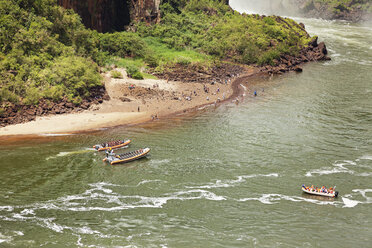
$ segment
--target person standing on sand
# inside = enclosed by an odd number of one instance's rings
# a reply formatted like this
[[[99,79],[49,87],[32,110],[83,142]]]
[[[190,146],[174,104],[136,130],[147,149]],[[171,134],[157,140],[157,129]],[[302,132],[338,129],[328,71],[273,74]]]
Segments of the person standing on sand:
[[[140,106],[138,106],[138,112],[140,112]]]

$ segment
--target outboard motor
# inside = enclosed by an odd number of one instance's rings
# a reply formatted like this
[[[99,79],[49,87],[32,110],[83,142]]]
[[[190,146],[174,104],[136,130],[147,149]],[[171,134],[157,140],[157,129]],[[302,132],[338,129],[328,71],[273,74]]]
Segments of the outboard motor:
[[[107,150],[105,150],[106,155],[107,159],[109,156],[114,156],[115,154],[113,150],[111,149]]]
[[[335,191],[335,198],[338,197],[339,192],[337,191]]]
[[[95,148],[97,150],[101,149],[99,148],[104,148],[100,145],[98,144],[92,147]]]

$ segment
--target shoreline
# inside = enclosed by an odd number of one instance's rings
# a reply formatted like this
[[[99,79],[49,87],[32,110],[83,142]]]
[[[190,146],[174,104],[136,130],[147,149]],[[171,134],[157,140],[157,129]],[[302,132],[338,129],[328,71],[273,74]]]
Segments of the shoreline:
[[[233,78],[229,84],[216,83],[213,85],[207,85],[209,92],[204,92],[203,83],[168,82],[165,80],[135,80],[125,77],[122,79],[112,79],[108,74],[104,75],[106,87],[111,99],[99,105],[94,105],[90,109],[83,112],[53,115],[38,117],[33,121],[12,125],[5,126],[0,128],[0,136],[2,139],[28,137],[28,138],[70,135],[87,132],[97,131],[108,128],[114,128],[120,126],[136,125],[148,123],[155,121],[152,117],[161,118],[168,118],[177,115],[198,111],[205,106],[218,105],[233,100],[240,95],[243,90],[240,85],[243,81],[246,82],[246,78],[252,78],[264,74],[257,68],[250,67],[245,69],[242,75]],[[140,97],[126,96],[124,101],[119,99],[123,92],[127,92],[126,88],[128,84],[133,85],[140,91]],[[142,96],[144,90],[152,92],[148,95]],[[122,88],[119,94],[118,88]],[[191,100],[185,100],[190,96]],[[164,96],[161,100],[160,95]],[[139,107],[140,112],[136,111]]]
[[[319,43],[316,36],[308,46],[302,49],[298,56],[283,55],[271,66],[254,67],[250,66],[240,66],[241,72],[235,75],[230,72],[221,77],[215,71],[214,76],[205,75],[199,81],[194,78],[191,82],[181,78],[176,81],[169,81],[169,77],[175,76],[179,78],[179,74],[169,75],[162,79],[153,79],[135,80],[127,77],[125,69],[116,68],[124,77],[120,79],[112,78],[109,72],[103,74],[106,91],[110,99],[98,105],[91,105],[88,110],[76,113],[60,114],[38,117],[34,120],[29,122],[6,126],[0,128],[0,138],[19,136],[38,136],[65,135],[102,130],[104,128],[112,128],[120,126],[144,124],[148,122],[155,121],[159,118],[164,118],[189,112],[197,111],[207,105],[218,105],[238,97],[241,91],[247,81],[251,82],[253,78],[264,75],[282,74],[291,71],[301,72],[303,63],[314,61],[330,60],[324,42]]]

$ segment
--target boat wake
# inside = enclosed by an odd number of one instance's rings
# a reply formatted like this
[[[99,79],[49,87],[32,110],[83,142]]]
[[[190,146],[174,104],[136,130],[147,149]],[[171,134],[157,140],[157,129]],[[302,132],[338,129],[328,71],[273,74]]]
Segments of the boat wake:
[[[336,206],[340,203],[339,202],[327,199],[320,199],[320,200],[313,198],[309,197],[309,198],[305,197],[293,196],[288,196],[280,194],[262,194],[261,196],[248,198],[242,198],[237,200],[241,202],[252,201],[258,201],[264,204],[276,204],[283,200],[295,202],[307,202],[319,205],[332,205]]]
[[[67,152],[60,152],[56,155],[47,157],[46,160],[54,159],[60,157],[68,156],[77,154],[81,154],[95,151],[95,149],[91,148],[85,148],[85,149],[73,151]]]
[[[360,204],[372,204],[372,196],[370,197],[366,196],[366,193],[372,193],[372,189],[354,189],[352,194],[346,195],[341,197],[342,201],[337,200],[333,198],[327,198],[319,196],[303,195],[305,196],[290,196],[279,194],[263,194],[256,197],[243,198],[236,200],[240,202],[253,201],[258,201],[264,204],[278,204],[281,200],[296,202],[306,202],[318,205],[331,205],[336,207],[345,208],[351,208],[355,207]]]

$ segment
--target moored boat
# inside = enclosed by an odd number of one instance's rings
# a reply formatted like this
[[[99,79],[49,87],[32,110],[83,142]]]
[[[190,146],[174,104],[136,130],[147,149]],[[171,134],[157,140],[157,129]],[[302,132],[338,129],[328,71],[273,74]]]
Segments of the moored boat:
[[[150,148],[143,148],[145,149],[141,149],[126,153],[120,154],[116,154],[111,151],[111,152],[106,151],[107,157],[102,161],[106,161],[108,162],[112,165],[121,163],[125,163],[139,159],[144,157],[147,156],[150,151]]]
[[[132,141],[129,139],[125,140],[121,140],[113,141],[101,144],[94,145],[93,148],[94,148],[99,151],[102,151],[116,149],[129,145],[129,143]]]
[[[316,187],[314,189],[314,186],[308,187],[304,185],[302,185],[302,191],[308,194],[321,196],[328,197],[332,197],[334,198],[338,196],[338,191],[335,191],[336,186],[332,188],[332,187],[328,189],[324,187],[324,186],[320,188]]]

